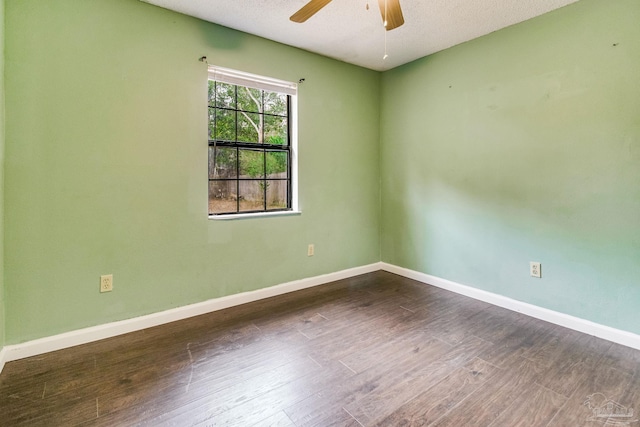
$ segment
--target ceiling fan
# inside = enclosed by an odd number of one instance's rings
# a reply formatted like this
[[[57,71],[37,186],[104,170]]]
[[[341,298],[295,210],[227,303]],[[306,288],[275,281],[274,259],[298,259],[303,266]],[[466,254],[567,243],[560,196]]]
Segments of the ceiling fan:
[[[386,30],[389,31],[398,27],[404,24],[404,20],[399,0],[378,0],[383,22]],[[290,17],[290,20],[294,22],[300,23],[304,22],[315,14],[333,0],[311,0],[304,6]]]

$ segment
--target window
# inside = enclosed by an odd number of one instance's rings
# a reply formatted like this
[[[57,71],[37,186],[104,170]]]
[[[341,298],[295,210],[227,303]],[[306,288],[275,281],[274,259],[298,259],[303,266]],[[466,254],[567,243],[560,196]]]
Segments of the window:
[[[209,70],[208,93],[209,117],[208,121],[209,165],[209,215],[224,215],[292,211],[295,207],[294,181],[295,169],[295,105],[297,88],[295,84],[211,66]]]

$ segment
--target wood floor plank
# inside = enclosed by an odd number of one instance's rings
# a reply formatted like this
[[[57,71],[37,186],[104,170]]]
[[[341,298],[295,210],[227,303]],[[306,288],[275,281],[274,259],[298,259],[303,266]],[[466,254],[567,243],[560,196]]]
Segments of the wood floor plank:
[[[640,351],[615,343],[612,343],[610,347],[600,360],[598,363],[605,364],[633,375],[640,375]]]
[[[358,402],[359,410],[353,412],[354,416],[364,424],[380,426],[424,426],[438,419],[478,388],[494,374],[499,369],[478,358],[475,358],[464,366],[456,369],[439,381],[437,375],[433,384],[425,383],[421,384],[415,390],[412,398],[402,403],[409,394],[394,394],[392,399],[384,405],[380,406],[382,402],[375,400],[364,402]]]
[[[89,395],[74,390],[52,397],[38,400],[31,400],[8,398],[2,397],[0,407],[1,421],[3,425],[19,426],[23,425],[32,426],[58,426],[73,425],[97,418],[96,395]]]
[[[181,377],[169,378],[169,383],[156,383],[145,387],[131,388],[121,391],[113,388],[111,393],[101,395],[101,416],[117,411],[121,411],[131,409],[145,412],[145,416],[137,421],[159,416],[164,413],[171,411],[183,412],[190,408],[200,408],[205,400],[208,403],[211,411],[219,413],[241,404],[245,401],[321,369],[317,363],[308,358],[289,359],[285,364],[279,359],[275,359],[272,367],[263,364],[262,369],[251,371],[252,375],[240,375],[228,374],[221,378],[215,375],[193,382],[193,378],[187,370]],[[128,419],[135,418],[129,414]]]
[[[304,355],[296,352],[292,354],[276,344],[271,346],[268,340],[261,340],[246,346],[239,347],[233,352],[214,353],[211,358],[189,363],[187,351],[179,362],[183,364],[183,370],[174,369],[170,370],[171,374],[165,380],[150,382],[147,386],[136,384],[128,384],[126,389],[120,391],[118,386],[106,387],[107,392],[101,392],[100,397],[102,403],[100,416],[114,419],[108,415],[116,411],[131,425],[149,418],[194,402],[203,397],[224,394],[224,390],[252,380],[275,370],[293,367],[298,371],[319,366],[316,362]]]
[[[385,359],[384,363],[372,369],[365,370],[343,381],[338,382],[330,389],[319,392],[296,404],[286,408],[285,411],[297,426],[322,426],[351,403],[367,395],[380,394],[386,393],[395,384],[404,382],[418,375],[425,367],[425,360],[441,360],[444,356],[451,360],[459,360],[459,356],[467,351],[460,349],[453,350],[451,346],[436,339],[431,338],[420,347],[420,351],[416,352],[413,348],[403,352],[398,352],[395,356]]]
[[[342,360],[359,349],[377,344],[382,346],[393,334],[394,326],[401,322],[410,321],[412,314],[403,310],[396,307],[384,316],[380,316],[380,310],[373,310],[367,315],[355,317],[353,322],[345,318],[343,326],[329,334],[325,334],[309,341],[310,355],[317,360]],[[369,327],[366,326],[366,318],[370,319]],[[385,325],[385,318],[388,323]]]
[[[466,304],[464,305],[452,305],[445,307],[445,311],[441,312],[425,325],[425,328],[436,336],[444,341],[454,345],[473,335],[471,328],[473,324],[472,318],[487,308],[484,306],[477,306],[473,304]]]
[[[506,369],[497,372],[485,386],[473,392],[443,416],[430,425],[437,426],[446,426],[477,425],[486,426],[492,423],[526,391],[527,387],[539,379],[544,373],[544,369],[529,360],[521,358]]]
[[[389,396],[393,396],[402,403],[420,391],[415,391],[419,384],[436,381],[470,360],[489,343],[473,336],[454,347],[435,339],[419,352],[409,352],[400,360],[392,360],[385,364],[387,371],[382,373],[380,368],[367,370],[340,385],[335,389],[323,395],[316,395],[286,410],[297,426],[322,426],[327,414],[332,414],[341,407],[345,408],[361,422],[367,421],[364,416],[362,420],[354,413],[358,411],[358,405],[364,402],[371,407],[377,405],[382,409],[392,407],[387,402]]]
[[[479,357],[496,366],[503,368],[509,365],[515,360],[521,357],[526,357],[552,339],[552,331],[544,322],[540,322],[534,319],[524,320],[520,319],[517,321],[513,322],[509,328],[500,329],[492,339],[493,346],[479,354]],[[489,338],[485,332],[477,335],[482,337]],[[501,317],[497,321],[502,322],[507,320]],[[491,325],[491,323],[487,323],[482,325],[485,327]]]
[[[610,400],[625,405],[634,404],[621,398],[628,394],[633,377],[627,373],[606,365],[595,365],[590,369],[584,365],[585,371],[581,381],[561,409],[548,424],[549,427],[556,427],[572,425],[594,425],[587,420],[593,415],[592,409],[600,406]]]
[[[522,356],[528,359],[535,362],[540,365],[550,367],[558,362],[559,358],[562,356],[562,352],[566,350],[567,346],[571,341],[570,335],[568,330],[564,329],[564,330],[554,334],[550,334],[547,339],[532,348]]]
[[[633,411],[634,416],[630,419],[628,419],[631,425],[635,422],[636,423],[640,423],[640,373],[636,373],[630,383],[625,393],[624,393],[618,398],[617,403],[618,403],[629,410]]]
[[[519,395],[509,407],[504,411],[491,423],[489,427],[499,427],[508,426],[512,427],[537,426],[545,426],[563,406],[568,398],[534,383],[526,386],[527,390]]]
[[[277,413],[256,423],[251,427],[295,427],[295,425],[284,412],[285,411],[281,411]]]
[[[434,344],[441,348],[441,341],[437,341],[423,330],[418,329],[404,333],[396,338],[396,339],[381,343],[376,342],[366,347],[357,350],[339,360],[355,372],[360,373],[369,369],[380,369],[382,363],[389,366],[395,363],[401,363],[395,360],[402,357],[405,354],[412,353],[416,354],[422,352],[433,349]]]
[[[489,306],[470,317],[465,328],[468,332],[485,340],[491,342],[496,343],[517,332],[525,330],[527,326],[534,322],[533,318],[495,306]],[[543,322],[537,322],[539,326]]]
[[[304,376],[249,399],[243,400],[238,406],[235,401],[230,400],[216,401],[207,396],[192,404],[167,413],[151,420],[147,425],[154,426],[175,426],[184,425],[186,419],[195,425],[208,423],[214,426],[237,426],[254,424],[291,406],[318,391],[352,375],[350,371],[340,363]]]
[[[581,334],[579,335],[574,335],[575,339],[570,340],[562,347],[562,351],[556,356],[555,362],[552,366],[551,374],[546,376],[540,380],[540,384],[550,389],[567,397],[570,397],[579,384],[589,375],[593,368],[602,358],[612,344],[591,336]]]

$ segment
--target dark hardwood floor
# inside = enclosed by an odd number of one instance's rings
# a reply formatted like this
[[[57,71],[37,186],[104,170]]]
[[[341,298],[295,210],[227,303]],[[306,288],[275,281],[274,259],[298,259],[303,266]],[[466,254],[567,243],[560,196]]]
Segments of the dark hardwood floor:
[[[0,424],[39,426],[193,426],[521,426],[640,426],[640,352],[385,272],[377,272],[81,346],[8,363],[0,376]]]

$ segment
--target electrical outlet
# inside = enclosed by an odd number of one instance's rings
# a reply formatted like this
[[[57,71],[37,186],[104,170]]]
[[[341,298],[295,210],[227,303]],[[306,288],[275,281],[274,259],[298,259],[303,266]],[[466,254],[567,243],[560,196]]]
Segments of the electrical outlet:
[[[101,275],[100,278],[100,291],[101,293],[105,292],[109,292],[113,290],[113,276],[114,275],[111,274],[107,275]]]
[[[309,244],[308,246],[308,250],[307,254],[310,258],[310,256],[314,256],[314,244]]]
[[[539,262],[530,262],[530,275],[533,277],[541,278],[541,263]]]

